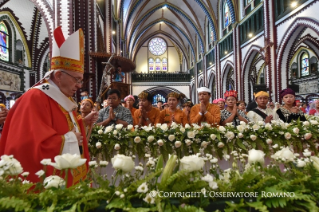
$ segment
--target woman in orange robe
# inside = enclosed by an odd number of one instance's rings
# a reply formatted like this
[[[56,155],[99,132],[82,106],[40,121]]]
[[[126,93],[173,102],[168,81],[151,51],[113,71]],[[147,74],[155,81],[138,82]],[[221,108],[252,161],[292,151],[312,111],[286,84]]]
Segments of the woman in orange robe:
[[[129,95],[125,97],[124,100],[126,103],[126,108],[128,108],[131,112],[132,116],[134,116],[134,114],[137,109],[133,107],[133,106],[135,102],[135,100],[133,96],[131,95]]]
[[[170,126],[174,121],[177,124],[182,124],[184,127],[188,121],[187,117],[183,111],[179,109],[177,109],[177,105],[180,99],[186,97],[184,96],[186,95],[173,92],[172,92],[168,94],[167,98],[169,107],[167,108],[166,108],[160,112],[160,123],[166,123]]]

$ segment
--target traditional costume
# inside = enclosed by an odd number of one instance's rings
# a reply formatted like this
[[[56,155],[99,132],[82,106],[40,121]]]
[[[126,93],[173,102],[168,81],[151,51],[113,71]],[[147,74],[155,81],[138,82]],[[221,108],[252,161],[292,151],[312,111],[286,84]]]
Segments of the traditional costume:
[[[26,180],[37,183],[40,179],[34,174],[38,171],[43,169],[43,165],[39,162],[44,159],[51,159],[53,162],[55,156],[66,153],[82,155],[80,156],[87,159],[86,163],[69,174],[68,186],[75,184],[86,177],[89,159],[88,145],[82,119],[77,119],[76,109],[77,105],[72,98],[66,96],[61,92],[59,88],[52,80],[48,79],[52,72],[59,69],[84,73],[84,39],[82,29],[80,29],[74,33],[65,40],[60,26],[54,32],[54,40],[52,50],[51,71],[46,74],[44,78],[18,99],[9,112],[0,142],[0,155],[13,155],[21,164],[24,170],[30,173]],[[73,128],[83,136],[83,147],[79,147],[77,138],[75,134],[71,132]],[[47,166],[46,175],[59,174],[59,170],[54,170],[52,166]]]
[[[280,119],[285,122],[288,123],[292,122],[294,120],[306,121],[306,119],[303,112],[299,109],[297,113],[293,113],[289,110],[284,107],[280,107],[276,112]],[[292,89],[288,88],[281,91],[280,92],[280,97],[282,98],[286,95],[290,94],[295,96],[295,92]]]
[[[210,124],[217,125],[220,123],[220,110],[218,106],[213,104],[208,103],[206,106],[206,112],[205,114],[201,114],[200,111],[200,104],[197,104],[191,108],[190,115],[190,122],[193,123],[201,124],[200,121],[203,122]],[[209,93],[210,95],[211,91],[207,88],[203,87],[198,89],[198,93],[205,92]],[[204,116],[203,118],[202,120],[202,116]]]
[[[257,107],[251,110],[247,113],[247,116],[250,122],[252,122],[265,121],[266,117],[272,115],[274,120],[278,119],[278,117],[276,113],[276,109],[267,108],[265,109],[258,107],[258,104]],[[269,95],[268,93],[264,91],[261,91],[255,94],[255,98],[257,98],[261,96],[267,96],[269,99]]]

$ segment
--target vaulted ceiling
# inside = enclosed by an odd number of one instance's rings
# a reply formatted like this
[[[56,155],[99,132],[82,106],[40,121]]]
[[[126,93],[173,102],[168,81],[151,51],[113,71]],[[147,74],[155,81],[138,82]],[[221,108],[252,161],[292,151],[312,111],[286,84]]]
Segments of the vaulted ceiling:
[[[140,47],[147,39],[158,34],[167,35],[184,53],[187,52],[189,46],[193,54],[198,53],[206,52],[206,37],[205,33],[207,29],[207,22],[211,24],[214,35],[214,40],[218,40],[218,21],[220,2],[222,0],[132,0],[119,0],[118,3],[119,11],[118,17],[123,17],[123,35],[126,39],[126,48],[129,53],[131,58],[134,58]],[[233,0],[227,0],[232,6],[233,8]],[[124,14],[119,14],[122,10]]]

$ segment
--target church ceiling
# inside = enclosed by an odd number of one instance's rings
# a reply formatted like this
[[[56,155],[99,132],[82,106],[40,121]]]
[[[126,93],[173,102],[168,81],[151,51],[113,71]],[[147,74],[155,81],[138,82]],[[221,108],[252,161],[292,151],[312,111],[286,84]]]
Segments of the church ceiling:
[[[132,0],[134,1],[124,0],[118,2],[122,8],[123,14],[123,27],[124,31],[123,36],[127,37],[126,47],[131,54],[130,56],[132,59],[141,46],[141,42],[151,35],[156,36],[156,33],[160,34],[164,32],[171,38],[178,41],[179,45],[177,45],[182,47],[185,52],[189,46],[193,53],[197,51],[200,53],[206,51],[206,36],[207,24],[208,22],[212,24],[214,33],[214,38],[216,41],[218,32],[217,20],[219,0]]]

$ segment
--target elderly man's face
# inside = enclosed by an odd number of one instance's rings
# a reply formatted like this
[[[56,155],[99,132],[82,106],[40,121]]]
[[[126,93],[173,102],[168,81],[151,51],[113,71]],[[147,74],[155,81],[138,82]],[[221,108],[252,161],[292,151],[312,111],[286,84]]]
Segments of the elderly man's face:
[[[76,91],[82,87],[83,73],[74,72],[63,70],[60,71],[55,73],[55,76],[58,82],[57,86],[59,87],[62,93],[68,97],[72,97],[76,92]]]

